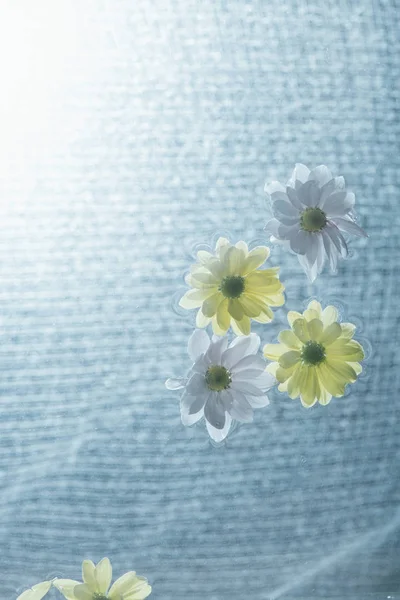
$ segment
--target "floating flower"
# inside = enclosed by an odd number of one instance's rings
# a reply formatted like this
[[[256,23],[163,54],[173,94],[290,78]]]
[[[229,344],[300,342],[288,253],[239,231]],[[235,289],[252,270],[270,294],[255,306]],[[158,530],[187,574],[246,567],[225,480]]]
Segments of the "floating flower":
[[[270,195],[274,218],[267,223],[265,230],[272,234],[271,241],[281,241],[298,255],[299,262],[312,282],[321,271],[326,257],[329,259],[331,270],[336,271],[339,257],[345,258],[348,253],[347,244],[341,232],[361,237],[367,237],[366,233],[355,223],[352,211],[355,203],[355,194],[346,191],[344,177],[334,177],[326,166],[321,165],[310,171],[304,164],[297,164],[286,188],[278,182],[273,182],[265,187],[265,191]]]
[[[83,561],[82,566],[82,573],[83,583],[74,580],[64,579],[56,579],[53,584],[64,596],[68,600],[143,600],[149,596],[151,592],[151,587],[145,578],[137,576],[134,571],[129,572],[117,579],[110,589],[112,577],[112,567],[108,558],[104,558],[95,566],[92,561],[88,560]]]
[[[42,600],[49,590],[52,584],[52,581],[45,581],[35,585],[31,588],[25,591],[20,595],[18,596],[17,600]]]
[[[278,390],[287,392],[292,399],[299,396],[304,407],[310,407],[318,401],[322,405],[328,404],[333,396],[339,397],[344,395],[346,385],[355,381],[363,369],[358,361],[364,359],[364,352],[362,346],[352,339],[355,331],[355,325],[348,323],[338,323],[338,310],[333,306],[328,306],[323,310],[318,302],[312,300],[303,314],[292,311],[288,312],[288,320],[292,330],[283,330],[279,335],[279,344],[267,344],[264,348],[264,356],[273,361],[266,369],[275,376],[280,383]]]
[[[186,378],[170,379],[166,380],[166,387],[171,390],[184,389],[181,399],[181,419],[185,426],[193,425],[204,416],[210,437],[217,442],[224,440],[228,433],[233,419],[242,422],[252,422],[254,408],[261,408],[270,404],[265,392],[275,384],[275,378],[265,371],[266,363],[262,357],[257,354],[261,339],[255,334],[235,338],[229,345],[227,336],[219,338],[214,336],[211,340],[205,330],[195,330],[188,342],[188,353],[194,363]]]
[[[270,307],[284,305],[283,286],[278,277],[279,268],[272,268],[265,270],[257,270],[267,259],[270,253],[269,248],[259,246],[250,251],[243,240],[232,246],[226,238],[219,238],[216,245],[215,255],[205,251],[198,251],[197,256],[198,262],[192,266],[190,274],[186,278],[186,283],[192,287],[180,300],[180,306],[186,309],[200,308],[197,314],[196,323],[197,327],[204,328],[211,322],[215,334],[224,335],[231,325],[237,335],[249,335],[251,330],[251,318],[261,323],[269,323],[273,318],[273,313]]]

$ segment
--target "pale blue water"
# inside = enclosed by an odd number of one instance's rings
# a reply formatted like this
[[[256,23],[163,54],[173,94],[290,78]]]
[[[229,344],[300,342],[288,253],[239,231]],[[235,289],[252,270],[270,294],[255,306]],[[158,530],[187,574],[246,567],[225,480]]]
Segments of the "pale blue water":
[[[400,598],[399,513],[399,244],[400,122],[399,5],[398,1],[256,1],[128,0],[30,3],[4,1],[0,9],[0,69],[3,87],[0,109],[0,305],[1,357],[0,480],[1,598],[14,599],[19,591],[49,576],[79,577],[81,559],[111,557],[116,576],[133,568],[152,582],[154,600],[383,599]],[[271,395],[271,407],[256,412],[255,423],[239,428],[220,449],[210,445],[203,427],[187,430],[180,423],[178,395],[164,389],[165,378],[182,374],[189,365],[185,347],[195,318],[172,309],[195,243],[209,243],[218,232],[230,232],[232,239],[261,240],[265,214],[264,180],[286,180],[298,160],[312,167],[325,162],[356,194],[360,224],[370,233],[369,241],[352,241],[352,255],[335,278],[325,271],[311,289],[295,259],[275,248],[270,261],[280,265],[288,300],[272,327],[258,327],[263,343],[274,339],[289,309],[301,309],[309,296],[342,302],[373,348],[364,377],[346,397],[309,411],[277,392]]]

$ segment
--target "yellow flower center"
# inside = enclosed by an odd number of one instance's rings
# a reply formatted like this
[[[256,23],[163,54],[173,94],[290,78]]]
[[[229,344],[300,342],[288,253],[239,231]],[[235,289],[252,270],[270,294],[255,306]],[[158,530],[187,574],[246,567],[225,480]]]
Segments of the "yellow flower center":
[[[301,354],[302,359],[305,364],[314,366],[319,364],[324,361],[326,356],[325,353],[325,349],[322,345],[318,343],[313,341],[309,341],[303,346],[302,355]]]
[[[300,223],[302,229],[308,232],[317,232],[322,230],[325,226],[327,222],[326,215],[321,209],[317,208],[308,208],[301,214]]]
[[[95,592],[93,596],[93,600],[109,600],[108,597],[100,593]]]
[[[219,289],[224,296],[231,299],[238,298],[243,292],[245,288],[245,279],[241,276],[232,275],[227,277],[223,278]]]
[[[218,365],[211,365],[207,370],[205,378],[208,386],[210,390],[215,391],[221,391],[228,388],[231,382],[231,377],[229,371],[225,367]]]

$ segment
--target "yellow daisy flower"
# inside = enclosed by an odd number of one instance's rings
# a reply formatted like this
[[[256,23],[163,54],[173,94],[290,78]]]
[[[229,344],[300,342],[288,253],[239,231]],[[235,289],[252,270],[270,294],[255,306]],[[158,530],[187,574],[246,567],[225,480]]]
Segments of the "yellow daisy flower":
[[[319,302],[312,300],[303,314],[291,310],[288,314],[288,320],[291,330],[283,330],[278,337],[280,344],[267,344],[264,348],[264,356],[273,361],[266,369],[280,382],[278,389],[287,392],[292,399],[299,397],[304,407],[312,407],[317,401],[323,405],[328,404],[333,396],[340,397],[344,395],[346,384],[355,382],[362,369],[358,361],[364,360],[364,352],[362,346],[352,339],[355,331],[355,325],[348,323],[338,323],[338,310],[333,306],[327,306],[323,311]]]
[[[64,579],[58,579],[54,580],[53,584],[64,596],[68,600],[143,600],[149,596],[151,592],[151,587],[144,577],[140,577],[133,571],[127,573],[115,581],[115,583],[110,587],[112,576],[112,567],[108,558],[104,558],[95,566],[92,561],[88,560],[83,561],[82,566],[82,573],[83,583],[74,580]]]
[[[17,600],[42,600],[49,590],[52,584],[52,581],[45,581],[35,585],[31,588],[25,591],[20,595],[18,596]]]
[[[231,325],[236,335],[249,335],[251,331],[251,319],[261,323],[269,323],[273,318],[272,306],[280,306],[284,304],[284,287],[279,280],[277,267],[264,270],[257,270],[267,259],[270,253],[269,248],[261,246],[249,251],[246,243],[242,241],[233,246],[226,238],[218,238],[214,255],[203,250],[197,253],[198,262],[192,266],[190,274],[186,278],[186,283],[194,288],[186,292],[179,302],[180,306],[186,309],[199,308],[196,320],[197,327],[204,328],[211,322],[215,335],[224,335]]]

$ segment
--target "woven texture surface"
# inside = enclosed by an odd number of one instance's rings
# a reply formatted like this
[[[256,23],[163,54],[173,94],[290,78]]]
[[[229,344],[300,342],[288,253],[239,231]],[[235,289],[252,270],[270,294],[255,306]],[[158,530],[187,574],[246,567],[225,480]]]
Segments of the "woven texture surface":
[[[111,557],[116,576],[133,568],[152,582],[154,600],[382,599],[400,592],[399,533],[399,286],[400,80],[399,5],[396,1],[304,0],[236,1],[150,0],[82,1],[53,3],[4,2],[3,31],[19,25],[28,44],[20,67],[24,73],[3,102],[0,178],[0,252],[1,359],[0,480],[1,598],[13,600],[19,591],[49,576],[79,578],[81,559]],[[311,289],[295,258],[274,248],[270,262],[280,266],[288,301],[272,325],[256,328],[264,343],[274,341],[288,309],[303,309],[306,298],[335,299],[360,326],[359,335],[371,345],[364,376],[346,397],[308,411],[278,392],[271,394],[271,407],[256,412],[255,423],[237,429],[222,448],[212,447],[202,426],[186,430],[180,423],[178,395],[164,389],[165,378],[183,374],[189,365],[185,345],[194,325],[194,315],[175,310],[176,297],[196,243],[210,243],[218,232],[228,232],[233,240],[262,241],[266,213],[263,187],[266,180],[287,180],[295,162],[328,165],[356,194],[358,216],[370,239],[351,242],[351,257],[334,277],[325,271]]]

